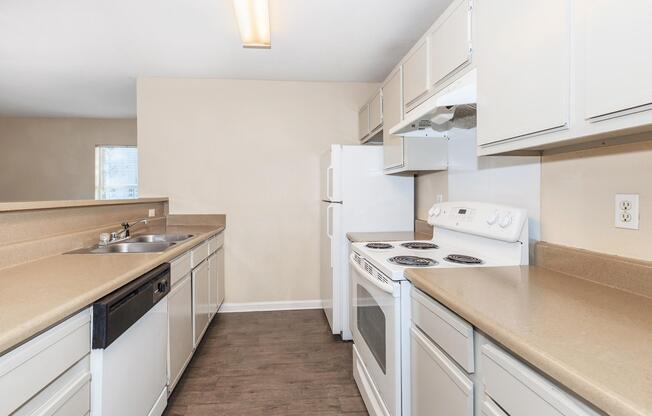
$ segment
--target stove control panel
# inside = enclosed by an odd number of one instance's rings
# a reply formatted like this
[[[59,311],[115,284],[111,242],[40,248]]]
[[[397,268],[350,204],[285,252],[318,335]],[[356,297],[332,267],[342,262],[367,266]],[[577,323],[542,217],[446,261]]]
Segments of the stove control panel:
[[[435,204],[429,211],[428,223],[432,226],[510,242],[518,241],[522,233],[527,220],[527,212],[523,209],[501,205],[476,202],[446,202]]]

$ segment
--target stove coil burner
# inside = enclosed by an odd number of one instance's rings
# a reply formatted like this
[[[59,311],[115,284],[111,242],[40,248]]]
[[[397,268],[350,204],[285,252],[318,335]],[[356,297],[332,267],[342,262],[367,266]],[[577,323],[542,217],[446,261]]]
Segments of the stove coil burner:
[[[457,254],[451,254],[447,256],[446,255],[445,260],[446,260],[453,263],[464,264],[481,264],[484,262],[480,259],[475,257],[465,255]]]
[[[436,244],[428,242],[405,242],[407,243],[402,243],[401,246],[410,249],[426,250],[431,249],[437,249],[439,248]]]
[[[390,249],[394,246],[388,243],[371,242],[371,243],[366,244],[366,247],[372,249]]]
[[[413,256],[397,256],[389,258],[388,261],[394,264],[405,266],[414,267],[426,267],[433,266],[439,264],[435,260],[428,258]]]

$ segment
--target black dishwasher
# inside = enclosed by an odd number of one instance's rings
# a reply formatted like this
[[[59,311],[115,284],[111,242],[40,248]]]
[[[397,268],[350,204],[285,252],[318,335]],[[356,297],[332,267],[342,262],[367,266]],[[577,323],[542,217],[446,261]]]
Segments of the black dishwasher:
[[[105,349],[122,334],[126,331],[162,299],[167,295],[170,289],[170,265],[166,263],[155,268],[128,284],[95,302],[92,309],[93,316],[92,349]]]

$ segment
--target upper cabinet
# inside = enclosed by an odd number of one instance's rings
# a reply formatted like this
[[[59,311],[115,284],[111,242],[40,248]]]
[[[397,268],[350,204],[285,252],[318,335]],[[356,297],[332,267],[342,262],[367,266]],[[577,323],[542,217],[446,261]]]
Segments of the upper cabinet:
[[[476,64],[478,69],[477,104],[477,139],[479,145],[504,141],[553,130],[569,128],[570,74],[570,0],[478,0],[475,7],[477,21],[476,54]]]
[[[382,94],[380,90],[378,90],[368,103],[367,103],[360,109],[358,117],[359,135],[359,139],[361,143],[366,143],[370,141],[377,142],[380,138],[380,134],[383,124],[383,116],[382,112],[383,100]]]
[[[450,75],[471,62],[472,52],[472,7],[471,0],[458,1],[453,4],[436,24],[429,38],[429,69],[430,73],[429,77],[430,83],[429,87],[435,87],[447,79]]]
[[[370,131],[369,126],[369,108],[368,104],[364,106],[359,112],[358,119],[358,129],[359,127],[358,137],[360,141],[364,141],[368,136]]]
[[[528,150],[544,150],[557,147],[575,148],[576,144],[587,146],[605,141],[617,145],[624,136],[652,131],[652,55],[646,53],[652,33],[649,17],[652,13],[652,2],[645,0],[618,2],[614,0],[553,0],[542,2],[531,0],[474,0],[476,35],[474,46],[478,76],[477,128],[479,155],[506,154]],[[644,134],[631,139],[645,139]]]
[[[618,115],[624,112],[639,111],[646,107],[652,107],[652,83],[649,78],[652,67],[652,56],[649,52],[649,42],[652,37],[652,26],[649,21],[652,14],[652,3],[648,0],[635,0],[624,2],[609,0],[593,0],[591,6],[584,9],[585,33],[585,59],[586,87],[585,94],[586,100],[585,115],[587,119],[593,119]]]
[[[376,130],[381,127],[383,123],[382,104],[382,94],[380,90],[374,95],[371,101],[368,105],[369,109],[369,118],[370,134]]]
[[[424,95],[428,92],[429,85],[428,74],[428,41],[426,37],[412,52],[405,61],[403,65],[403,99],[406,109],[410,107],[416,100]]]
[[[383,129],[384,168],[389,169],[399,167],[403,165],[403,137],[389,134],[389,129],[401,121],[403,113],[402,93],[401,82],[401,70],[400,68],[392,74],[385,83],[382,89],[383,101],[383,118],[387,128]]]

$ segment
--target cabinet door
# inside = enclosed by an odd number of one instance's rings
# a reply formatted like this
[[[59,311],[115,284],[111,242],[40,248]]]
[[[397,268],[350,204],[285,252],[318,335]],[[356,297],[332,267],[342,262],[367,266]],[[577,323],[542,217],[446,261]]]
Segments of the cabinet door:
[[[649,42],[652,37],[652,26],[649,21],[652,14],[652,3],[648,0],[634,0],[623,2],[612,0],[592,0],[583,2],[582,10],[585,18],[586,44],[585,54],[586,92],[586,118],[592,118],[626,110],[634,110],[639,107],[652,105],[652,81],[650,77],[652,70],[652,56],[649,52]]]
[[[419,329],[413,326],[411,332],[411,405],[412,413],[416,415],[442,415],[473,416],[473,384],[466,374],[459,370],[451,360],[421,333]]]
[[[194,343],[193,334],[192,285],[192,280],[189,273],[180,281],[173,285],[172,289],[168,297],[168,327],[169,331],[168,350],[168,384],[169,392],[172,391],[187,364],[192,356]]]
[[[427,41],[423,40],[421,44],[415,49],[403,65],[403,101],[407,107],[420,97],[427,92],[429,84],[428,81],[428,48]]]
[[[478,144],[486,144],[568,127],[569,119],[570,79],[570,0],[478,0],[474,6],[478,33],[475,37],[478,78],[477,126]]]
[[[217,254],[213,254],[208,258],[209,276],[209,314],[211,318],[217,310],[218,304],[218,275],[219,277],[218,267]]]
[[[209,274],[207,261],[203,261],[192,273],[193,297],[193,326],[195,346],[196,347],[203,336],[209,322]]]
[[[404,156],[403,137],[389,134],[389,130],[402,120],[403,108],[401,89],[401,70],[394,73],[384,86],[382,90],[383,100],[383,121],[384,125],[383,132],[384,169],[402,166],[404,162]]]
[[[362,140],[367,137],[370,131],[369,120],[369,105],[367,104],[360,110],[358,124],[359,122],[359,139]]]
[[[217,268],[218,273],[217,280],[218,278],[217,293],[217,308],[218,310],[223,303],[225,298],[225,251],[223,246],[216,252]]]
[[[431,86],[434,86],[458,69],[470,62],[471,58],[471,9],[470,0],[458,0],[452,11],[433,32],[430,37],[430,80]]]
[[[370,103],[369,107],[370,132],[376,129],[382,125],[382,96],[380,91],[378,91]]]

